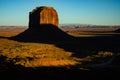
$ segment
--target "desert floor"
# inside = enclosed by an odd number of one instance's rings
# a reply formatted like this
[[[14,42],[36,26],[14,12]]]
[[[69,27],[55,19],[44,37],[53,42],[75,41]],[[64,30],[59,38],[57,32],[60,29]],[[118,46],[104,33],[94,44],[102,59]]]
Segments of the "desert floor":
[[[9,37],[15,36],[25,31],[28,28],[20,28],[16,27],[12,28],[10,27],[6,27],[8,28],[1,28],[0,31],[0,78],[4,79],[19,80],[70,80],[91,80],[112,79],[116,79],[120,78],[119,76],[120,68],[120,62],[119,64],[120,58],[120,33],[112,32],[107,32],[101,31],[103,32],[81,31],[82,32],[74,31],[67,31],[66,33],[70,35],[74,36],[75,40],[65,41],[49,42],[28,42],[13,40]]]

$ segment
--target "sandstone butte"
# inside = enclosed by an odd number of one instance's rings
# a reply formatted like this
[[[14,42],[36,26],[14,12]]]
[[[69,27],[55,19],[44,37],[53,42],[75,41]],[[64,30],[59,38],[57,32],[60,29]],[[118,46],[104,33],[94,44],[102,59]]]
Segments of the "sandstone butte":
[[[65,41],[66,39],[66,41],[70,40],[69,41],[74,39],[74,38],[58,28],[58,15],[56,11],[53,7],[43,6],[39,7],[37,7],[30,12],[29,15],[29,28],[21,33],[17,35],[10,38],[11,39],[19,41],[28,42],[45,42],[49,43],[47,42]]]
[[[29,26],[30,28],[33,27],[31,28],[36,27],[40,27],[40,26],[45,24],[46,25],[50,25],[48,24],[53,25],[57,27],[58,27],[58,23],[59,25],[58,20],[58,16],[57,12],[53,7],[45,6],[39,6],[41,7],[37,7],[30,12],[29,15]]]

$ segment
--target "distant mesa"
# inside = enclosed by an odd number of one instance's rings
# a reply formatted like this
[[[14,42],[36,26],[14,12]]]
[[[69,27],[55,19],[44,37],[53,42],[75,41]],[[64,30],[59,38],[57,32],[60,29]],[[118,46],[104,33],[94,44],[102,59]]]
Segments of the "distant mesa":
[[[58,16],[57,12],[53,7],[45,6],[40,6],[42,7],[37,7],[30,12],[29,15],[29,26],[30,28],[34,28],[39,27],[45,24],[50,24],[56,26],[57,28],[59,23],[58,22]]]
[[[60,29],[58,27],[59,22],[58,17],[57,11],[52,7],[44,6],[40,7],[37,7],[30,12],[29,15],[29,28],[23,32],[15,36],[11,37],[11,39],[19,41],[28,42],[41,42],[41,41],[45,42],[48,41],[46,42],[61,41],[69,40],[73,39],[73,37],[69,35]]]

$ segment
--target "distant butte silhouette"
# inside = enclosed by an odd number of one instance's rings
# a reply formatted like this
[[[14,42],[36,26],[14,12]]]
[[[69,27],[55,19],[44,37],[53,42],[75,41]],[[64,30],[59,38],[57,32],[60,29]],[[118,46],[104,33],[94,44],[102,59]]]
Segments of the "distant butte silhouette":
[[[70,40],[74,38],[58,28],[59,22],[57,11],[52,7],[46,6],[40,6],[42,7],[37,7],[30,12],[29,15],[29,28],[23,32],[15,36],[11,37],[11,39],[19,41],[28,42],[46,42],[61,41]]]

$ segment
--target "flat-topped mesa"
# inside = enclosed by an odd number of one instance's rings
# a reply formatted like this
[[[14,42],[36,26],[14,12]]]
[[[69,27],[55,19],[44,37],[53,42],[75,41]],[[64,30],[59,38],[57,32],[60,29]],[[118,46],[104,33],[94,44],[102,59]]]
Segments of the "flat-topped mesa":
[[[41,7],[36,7],[36,8],[32,10],[33,11],[29,13],[29,28],[34,28],[39,27],[43,25],[50,25],[48,24],[53,25],[58,27],[58,15],[56,11],[53,7],[45,6],[39,6]]]

